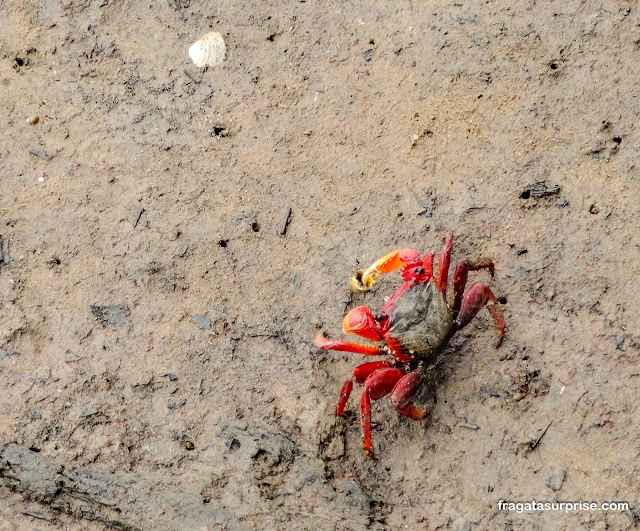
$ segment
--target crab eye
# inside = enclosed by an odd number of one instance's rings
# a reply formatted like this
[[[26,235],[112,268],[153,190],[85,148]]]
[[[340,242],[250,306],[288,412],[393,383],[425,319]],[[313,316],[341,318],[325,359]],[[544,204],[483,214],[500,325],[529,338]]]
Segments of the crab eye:
[[[415,269],[415,273],[418,275],[423,275],[424,273],[424,268],[422,267],[418,267]]]

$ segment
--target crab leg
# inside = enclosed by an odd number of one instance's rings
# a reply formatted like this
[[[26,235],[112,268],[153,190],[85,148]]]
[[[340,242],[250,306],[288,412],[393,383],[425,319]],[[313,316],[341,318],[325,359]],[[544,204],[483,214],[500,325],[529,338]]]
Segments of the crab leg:
[[[336,415],[342,416],[344,411],[345,406],[352,391],[354,382],[362,384],[372,373],[380,369],[386,368],[391,366],[392,362],[385,360],[379,360],[381,361],[368,362],[360,365],[354,368],[351,373],[350,378],[346,380],[341,390],[339,404],[336,409]]]
[[[395,408],[399,413],[415,420],[419,420],[425,417],[428,413],[428,409],[421,409],[412,404],[411,400],[420,388],[422,381],[422,370],[419,368],[406,375],[400,379],[391,392],[391,400]]]
[[[363,389],[361,401],[361,422],[363,434],[363,448],[366,455],[373,458],[374,454],[372,449],[371,428],[371,400],[377,400],[385,396],[390,393],[398,382],[407,372],[399,368],[384,368],[375,371],[368,376],[363,384]]]
[[[492,317],[501,337],[505,334],[506,327],[502,311],[495,296],[489,287],[479,283],[472,284],[462,300],[462,305],[457,320],[457,328],[460,329],[467,325],[482,307],[486,305],[488,310]]]
[[[383,347],[375,345],[367,345],[340,340],[331,340],[320,334],[315,338],[314,344],[318,347],[324,350],[333,350],[357,353],[372,356],[383,355],[386,353]]]
[[[494,265],[491,260],[486,258],[475,261],[462,261],[457,264],[454,275],[454,293],[453,316],[455,320],[460,310],[469,271],[476,271],[482,269],[489,269],[489,272],[492,278],[494,277]]]
[[[442,251],[440,257],[438,265],[438,275],[436,281],[436,287],[446,298],[448,277],[448,273],[450,265],[452,248],[453,248],[453,237],[451,233],[447,233]]]

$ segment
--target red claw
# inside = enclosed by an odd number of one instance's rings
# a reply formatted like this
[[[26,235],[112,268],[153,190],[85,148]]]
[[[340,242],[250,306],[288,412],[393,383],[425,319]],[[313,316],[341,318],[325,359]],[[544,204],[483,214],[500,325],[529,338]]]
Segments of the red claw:
[[[375,318],[367,306],[360,306],[351,310],[345,317],[343,321],[343,332],[350,334],[356,334],[366,339],[374,341],[382,341],[383,338],[380,332],[378,324]]]

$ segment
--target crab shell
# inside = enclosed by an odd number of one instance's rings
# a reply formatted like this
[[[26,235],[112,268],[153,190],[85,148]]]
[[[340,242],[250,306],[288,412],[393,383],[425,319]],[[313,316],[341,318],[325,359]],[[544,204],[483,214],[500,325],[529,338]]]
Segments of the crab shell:
[[[445,298],[437,288],[434,281],[418,284],[401,293],[386,312],[389,324],[389,328],[385,335],[385,339],[390,347],[399,351],[403,354],[417,360],[432,360],[443,350],[454,333],[454,322],[451,310]]]

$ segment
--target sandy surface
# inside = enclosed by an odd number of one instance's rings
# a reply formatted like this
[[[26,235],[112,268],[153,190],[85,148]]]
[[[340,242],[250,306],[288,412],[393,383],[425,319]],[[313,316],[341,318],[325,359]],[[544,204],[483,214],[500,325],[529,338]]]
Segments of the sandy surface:
[[[0,1],[0,239],[0,529],[341,529],[633,529],[640,521],[640,336],[638,332],[639,214],[640,12],[632,1],[593,1],[381,2],[148,1]],[[428,421],[399,418],[387,400],[374,403],[374,444],[379,460],[367,460],[362,451],[355,390],[346,419],[333,416],[341,384],[362,356],[318,351],[312,340],[320,329],[338,338],[344,311],[363,303],[377,311],[400,282],[393,274],[367,295],[350,295],[348,278],[393,248],[410,247],[438,252],[446,230],[455,233],[454,260],[490,256],[497,266],[493,286],[505,313],[509,330],[500,349],[486,309],[453,339],[423,400],[433,409]],[[498,501],[627,501],[628,511],[499,512]],[[227,61],[215,68],[197,69],[186,54],[191,43],[210,30],[220,31],[227,43]],[[471,277],[489,283],[485,272]]]

